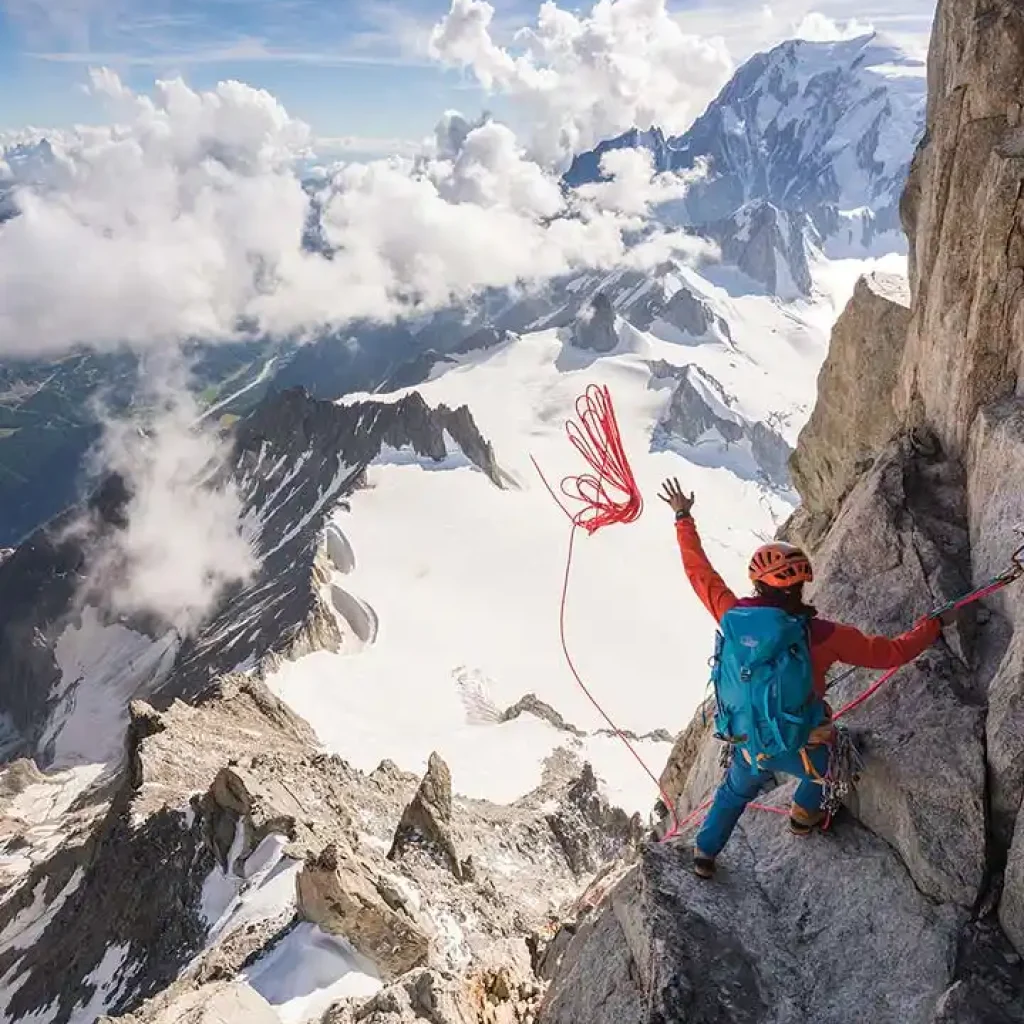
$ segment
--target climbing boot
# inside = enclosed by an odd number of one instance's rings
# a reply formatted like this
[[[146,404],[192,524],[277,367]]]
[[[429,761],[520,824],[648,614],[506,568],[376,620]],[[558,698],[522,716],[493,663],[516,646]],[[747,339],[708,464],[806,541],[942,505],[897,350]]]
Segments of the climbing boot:
[[[713,878],[715,873],[715,858],[708,856],[695,847],[693,858],[694,871],[698,878],[709,880]]]
[[[809,835],[815,828],[820,826],[824,823],[826,816],[825,812],[821,810],[815,811],[809,811],[794,803],[791,807],[789,822],[789,830],[794,836],[804,837]]]

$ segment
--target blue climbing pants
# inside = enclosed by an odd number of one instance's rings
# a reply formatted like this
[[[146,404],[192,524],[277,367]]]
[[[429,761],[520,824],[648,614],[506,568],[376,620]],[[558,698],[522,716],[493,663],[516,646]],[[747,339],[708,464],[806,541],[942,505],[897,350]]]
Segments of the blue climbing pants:
[[[695,847],[709,857],[717,856],[728,840],[744,810],[769,781],[772,774],[777,772],[798,777],[801,781],[795,792],[793,803],[812,814],[821,809],[822,790],[821,781],[828,772],[829,746],[819,745],[804,748],[814,773],[809,771],[800,752],[761,762],[761,768],[751,766],[740,751],[736,750],[726,778],[717,790],[713,803],[695,840]]]

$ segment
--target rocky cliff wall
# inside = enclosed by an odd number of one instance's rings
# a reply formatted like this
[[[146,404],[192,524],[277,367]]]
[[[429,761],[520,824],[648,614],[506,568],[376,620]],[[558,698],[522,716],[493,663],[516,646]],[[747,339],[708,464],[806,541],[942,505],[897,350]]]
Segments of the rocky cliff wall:
[[[1016,394],[1024,356],[1024,324],[1021,301],[1024,296],[1024,191],[1024,125],[1021,120],[1024,79],[1024,10],[1013,0],[943,0],[937,10],[928,63],[929,92],[926,133],[913,161],[901,210],[910,245],[913,302],[910,328],[896,397],[901,416],[930,425],[955,454],[964,454],[979,410],[994,401]]]
[[[749,811],[725,852],[714,884],[696,882],[687,866],[692,827],[676,842],[649,848],[591,916],[576,923],[541,1011],[541,1024],[635,1022],[899,1021],[926,1024],[1018,1024],[1024,1016],[1024,585],[1018,584],[974,607],[941,640],[846,720],[865,758],[865,774],[831,832],[802,841],[789,837],[779,816]],[[863,280],[836,327],[815,410],[790,465],[804,505],[784,531],[815,549],[814,600],[823,615],[888,635],[907,629],[930,609],[1006,569],[1024,513],[1024,316],[1024,88],[1024,6],[1010,0],[940,0],[931,44],[927,130],[914,160],[901,211],[911,245],[909,297],[890,282]],[[678,742],[663,776],[683,814],[700,804],[718,782],[717,743],[697,719]],[[837,684],[829,698],[838,706],[863,690],[878,674],[861,671]],[[792,791],[789,782],[764,799],[783,809]]]
[[[789,463],[792,479],[801,496],[801,506],[794,523],[794,532],[806,546],[814,547],[824,535],[848,492],[881,448],[898,430],[893,394],[904,351],[910,317],[910,294],[905,280],[894,275],[875,273],[858,280],[852,297],[833,328],[829,352],[818,378],[818,394],[828,398],[817,403]]]

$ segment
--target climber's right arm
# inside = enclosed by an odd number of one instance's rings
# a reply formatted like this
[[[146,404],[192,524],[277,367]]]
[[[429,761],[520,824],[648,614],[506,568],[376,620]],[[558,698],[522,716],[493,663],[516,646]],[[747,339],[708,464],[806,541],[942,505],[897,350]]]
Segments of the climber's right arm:
[[[710,563],[704,551],[693,518],[688,515],[678,515],[676,522],[676,533],[685,572],[696,594],[717,622],[738,602],[736,597]]]

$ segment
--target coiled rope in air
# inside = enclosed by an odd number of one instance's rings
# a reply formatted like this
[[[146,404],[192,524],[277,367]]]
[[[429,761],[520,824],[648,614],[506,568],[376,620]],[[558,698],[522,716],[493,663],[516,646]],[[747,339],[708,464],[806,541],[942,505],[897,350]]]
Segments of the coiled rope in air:
[[[564,656],[575,681],[615,735],[619,738],[658,790],[673,820],[673,828],[662,840],[676,834],[678,827],[674,804],[632,743],[622,732],[594,696],[579,672],[569,649],[566,634],[566,614],[576,534],[581,529],[592,535],[609,525],[634,523],[643,512],[644,503],[623,445],[609,390],[606,386],[590,385],[575,403],[576,419],[566,422],[567,436],[589,467],[591,471],[564,477],[560,487],[562,495],[579,506],[575,512],[566,507],[548,482],[536,459],[531,459],[545,487],[572,524],[563,578],[559,616],[559,633]]]

